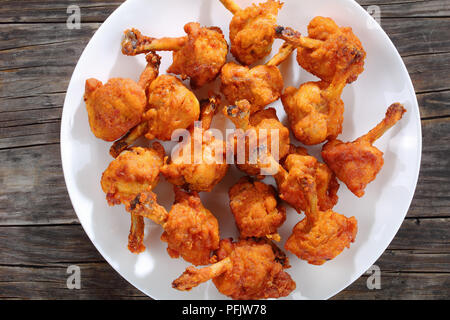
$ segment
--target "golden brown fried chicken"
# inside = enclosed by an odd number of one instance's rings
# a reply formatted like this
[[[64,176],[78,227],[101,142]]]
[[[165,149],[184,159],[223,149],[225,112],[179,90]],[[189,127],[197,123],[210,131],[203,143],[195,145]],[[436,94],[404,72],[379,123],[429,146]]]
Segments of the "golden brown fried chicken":
[[[349,84],[356,80],[359,74],[363,72],[364,68],[364,61],[366,54],[359,39],[355,36],[350,27],[338,27],[332,19],[318,16],[314,18],[308,26],[308,37],[303,37],[297,32],[289,28],[276,27],[276,31],[277,37],[284,39],[297,47],[297,61],[303,68],[326,82],[332,82],[338,72],[344,69],[351,69],[346,80]]]
[[[319,209],[315,180],[311,177],[311,172],[299,177],[299,182],[303,190],[307,204],[306,212],[306,217],[295,226],[291,235],[285,244],[285,249],[293,253],[301,259],[306,260],[309,264],[320,265],[334,258],[338,255],[355,240],[357,231],[357,222],[355,217],[348,218],[331,210],[321,211]]]
[[[231,44],[231,52],[236,59],[241,63],[245,65],[250,65],[270,54],[275,36],[275,28],[278,12],[282,6],[282,2],[271,0],[258,4],[254,4],[242,10],[233,0],[220,0],[225,7],[234,15],[230,23],[230,32],[229,36]]]
[[[280,98],[284,86],[281,73],[277,67],[283,61],[288,58],[294,48],[292,45],[285,43],[280,49],[279,53],[273,57],[270,61],[263,65],[259,65],[250,69],[246,66],[242,66],[232,62],[225,64],[221,73],[221,91],[225,96],[229,102],[233,104],[240,100],[246,99],[251,105],[251,113],[264,109],[264,107]]]
[[[136,196],[143,192],[150,191],[155,187],[159,180],[160,169],[163,164],[163,160],[165,151],[161,144],[154,142],[151,148],[147,148],[135,147],[122,153],[110,163],[108,167],[102,174],[101,183],[102,189],[106,194],[106,198],[109,205],[123,204],[129,206]],[[131,226],[128,247],[131,252],[135,253],[139,253],[145,250],[143,243],[144,231],[144,223],[143,219],[132,214],[131,217]]]
[[[101,81],[91,78],[86,81],[84,99],[88,114],[90,127],[95,136],[106,141],[113,141],[122,137],[125,133],[136,125],[141,121],[142,114],[145,110],[146,102],[145,92],[137,83],[130,79],[117,78],[113,78],[103,85]]]
[[[199,117],[200,110],[199,103],[194,93],[184,86],[184,84],[176,77],[169,75],[161,75],[152,82],[149,88],[148,108],[143,118],[148,122],[148,131],[145,136],[149,140],[156,138],[162,140],[170,140],[174,130],[179,129],[185,129],[192,125]]]
[[[342,131],[342,127],[344,108],[344,104],[340,96],[345,86],[348,70],[343,72],[345,76],[337,75],[331,84],[322,81],[316,82],[308,82],[303,84],[298,88],[290,87],[286,88],[281,98],[285,110],[287,114],[290,125],[294,135],[299,141],[307,145],[319,144],[328,139],[335,139]]]
[[[181,148],[178,153],[172,153],[172,157],[170,163],[166,163],[161,169],[162,173],[169,182],[175,185],[182,186],[193,191],[204,191],[208,192],[223,179],[228,169],[228,165],[226,162],[226,146],[224,141],[213,136],[209,129],[212,118],[220,101],[219,96],[212,96],[210,99],[202,102],[201,111],[202,128],[192,128],[190,138]]]
[[[146,217],[161,225],[165,229],[160,239],[168,244],[167,252],[173,258],[177,258],[180,256],[185,260],[195,265],[204,265],[215,261],[215,257],[211,255],[213,251],[218,248],[219,242],[219,227],[218,222],[214,215],[202,205],[199,195],[195,192],[187,193],[174,186],[175,196],[175,201],[169,213],[161,206],[157,203],[155,194],[151,192],[146,192],[139,194],[127,209],[134,215]]]
[[[280,237],[276,230],[284,223],[286,216],[286,209],[279,203],[275,189],[271,186],[258,181],[254,181],[248,177],[242,177],[237,183],[230,188],[229,193],[231,210],[235,218],[236,224],[239,230],[241,238],[258,237],[266,237],[280,242]]]
[[[320,210],[327,210],[333,208],[336,204],[338,200],[337,192],[339,187],[336,177],[327,165],[318,161],[317,159],[309,155],[305,149],[301,147],[292,147],[290,151],[291,154],[287,156],[283,163],[283,167],[275,177],[278,186],[280,197],[296,209],[298,212],[306,210],[307,204],[303,190],[299,183],[299,178],[308,172],[312,172],[311,177],[315,181],[317,190],[318,203]]]
[[[127,55],[134,55],[151,51],[166,50],[173,51],[173,63],[166,72],[177,74],[181,76],[183,80],[189,77],[191,86],[195,88],[200,87],[216,78],[225,62],[228,51],[228,45],[219,27],[201,27],[199,23],[191,22],[183,27],[188,36],[177,38],[165,38],[157,39],[144,36],[139,30],[133,29],[125,31],[125,37],[122,43],[122,52]]]
[[[148,94],[148,98],[147,111],[144,113],[142,122],[129,131],[125,136],[115,142],[110,149],[110,153],[114,158],[135,142],[139,137],[144,136],[148,139],[170,140],[173,132],[178,129],[186,129],[194,124],[198,119],[200,111],[199,103],[194,93],[187,88],[178,78],[170,75],[160,75],[147,86]]]
[[[101,184],[102,188],[105,193],[109,205],[126,204],[131,201],[142,192],[151,190],[155,187],[159,180],[160,169],[163,164],[165,152],[163,147],[159,142],[154,142],[151,148],[134,147],[129,150],[123,152],[109,164],[108,168],[102,173]]]
[[[383,156],[383,152],[371,145],[399,120],[401,119],[406,110],[400,103],[393,103],[387,110],[385,118],[374,128],[365,135],[352,142],[345,143],[339,140],[333,140],[324,145],[322,151],[322,157],[327,164],[340,180],[344,182],[347,186],[356,196],[361,197],[364,195],[364,190],[368,183],[374,180],[384,164]]]
[[[242,136],[238,133],[234,138],[233,144],[233,150],[236,156],[236,164],[238,168],[248,174],[262,178],[262,174],[267,174],[272,170],[271,163],[260,162],[261,154],[271,155],[276,161],[283,158],[288,154],[290,146],[289,130],[278,120],[275,109],[271,108],[259,111],[250,116],[250,104],[245,99],[237,102],[235,106],[228,106],[223,109],[223,113],[235,124],[236,128],[240,129],[245,132]],[[267,170],[267,173],[262,172],[261,169]]]
[[[297,287],[290,275],[283,270],[289,267],[288,259],[280,249],[264,240],[260,240],[248,239],[233,243],[230,239],[220,240],[220,247],[217,252],[217,256],[220,261],[210,266],[199,269],[192,267],[188,267],[180,277],[173,281],[172,286],[176,289],[184,291],[189,290],[198,285],[211,279],[215,285],[219,292],[232,298],[241,300],[248,299],[262,299],[283,297],[288,295]]]

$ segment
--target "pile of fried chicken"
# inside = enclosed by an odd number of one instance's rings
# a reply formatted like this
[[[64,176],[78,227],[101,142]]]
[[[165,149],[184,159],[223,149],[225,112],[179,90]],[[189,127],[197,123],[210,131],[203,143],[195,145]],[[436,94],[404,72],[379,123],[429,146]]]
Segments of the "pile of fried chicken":
[[[374,180],[383,165],[383,153],[372,144],[401,119],[406,108],[395,102],[388,108],[384,119],[366,134],[349,143],[336,139],[342,131],[344,104],[341,95],[346,85],[355,81],[364,69],[365,52],[361,43],[350,27],[340,27],[331,18],[315,17],[309,23],[307,37],[292,28],[277,25],[277,16],[284,3],[272,0],[242,8],[232,0],[219,0],[233,15],[229,28],[229,45],[220,28],[202,26],[196,22],[189,22],[183,27],[186,35],[174,38],[156,38],[144,35],[137,29],[125,30],[122,45],[122,54],[130,56],[145,54],[146,66],[137,82],[123,78],[113,78],[105,83],[93,78],[86,80],[84,96],[91,130],[97,138],[113,142],[110,152],[114,159],[102,174],[101,185],[109,205],[123,205],[132,218],[127,247],[133,254],[144,251],[144,218],[149,219],[163,228],[161,240],[167,243],[169,257],[183,259],[193,265],[171,283],[176,290],[188,290],[211,279],[221,293],[234,299],[262,299],[288,296],[297,286],[285,269],[290,268],[288,256],[275,243],[282,239],[277,229],[286,221],[286,204],[305,216],[294,227],[284,244],[284,249],[310,264],[321,265],[337,256],[355,240],[358,228],[356,218],[332,211],[338,200],[339,181],[358,197],[362,197],[367,184]],[[244,144],[234,143],[231,152],[237,158],[242,148],[245,155],[236,166],[245,174],[229,190],[229,205],[240,235],[239,239],[220,239],[218,219],[201,202],[199,192],[210,192],[227,175],[226,142],[210,134],[212,119],[218,113],[227,117],[243,135]],[[297,64],[321,80],[301,84],[298,88],[284,87],[282,74],[278,68],[296,49]],[[154,141],[147,147],[136,146],[137,139],[168,141],[176,129],[185,129],[193,133],[170,160],[161,143]],[[158,203],[157,195],[152,191],[158,183],[161,173],[173,186],[175,201],[169,211]],[[216,80],[220,79],[220,94],[210,92],[208,99],[199,100],[192,90]],[[159,75],[160,58],[156,51],[173,51],[173,61],[166,74]],[[322,144],[322,161],[310,155],[307,150],[291,141],[290,133],[305,146]],[[275,109],[266,107],[280,98],[288,119],[287,124],[280,122]],[[278,52],[264,64],[256,64],[268,56],[276,39],[283,42]],[[277,187],[262,182],[269,167]],[[276,148],[271,143],[273,129],[278,133]],[[229,49],[236,61],[226,61]],[[200,146],[201,154],[197,156],[194,145]],[[190,87],[181,81],[189,79]],[[194,125],[200,119],[201,127]],[[225,150],[218,154],[214,150]]]

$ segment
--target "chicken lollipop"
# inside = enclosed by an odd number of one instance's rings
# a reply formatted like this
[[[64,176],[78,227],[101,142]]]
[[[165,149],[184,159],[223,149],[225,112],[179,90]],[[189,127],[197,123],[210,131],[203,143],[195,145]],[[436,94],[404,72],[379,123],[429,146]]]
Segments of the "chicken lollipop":
[[[311,173],[307,173],[299,178],[299,183],[303,189],[307,203],[306,213],[306,217],[294,226],[293,231],[291,235],[285,244],[285,249],[293,253],[301,259],[306,260],[309,264],[320,265],[334,258],[338,255],[355,240],[357,231],[357,222],[355,217],[348,218],[331,210],[321,211],[319,209],[315,180],[311,178]]]
[[[242,177],[237,183],[230,188],[229,193],[231,210],[235,218],[236,224],[239,230],[241,238],[258,237],[266,237],[280,242],[280,237],[276,230],[284,223],[286,216],[286,209],[279,203],[275,189],[271,186],[258,181],[254,181],[248,177]]]
[[[275,28],[277,37],[289,42],[297,47],[297,61],[302,67],[322,80],[328,82],[332,82],[336,74],[340,70],[350,68],[350,73],[346,80],[349,83],[355,81],[360,73],[364,71],[364,61],[366,54],[359,39],[355,36],[350,27],[338,27],[332,19],[318,16],[314,18],[308,26],[309,37],[304,37],[292,29],[279,26]]]
[[[173,63],[166,72],[177,74],[181,76],[183,80],[189,77],[191,86],[195,88],[200,87],[216,78],[225,62],[228,51],[228,45],[219,27],[201,27],[199,23],[191,22],[183,27],[188,36],[176,38],[163,38],[157,39],[144,36],[139,30],[133,29],[125,31],[125,36],[122,42],[122,52],[126,55],[134,55],[151,51],[165,50],[166,51],[173,51]]]
[[[263,178],[263,173],[261,169],[269,171],[273,168],[270,163],[264,163],[260,161],[260,157],[261,153],[269,154],[277,160],[283,158],[288,154],[290,146],[289,130],[278,120],[275,109],[271,108],[259,111],[250,116],[250,104],[245,100],[241,100],[232,106],[228,106],[223,109],[223,113],[235,124],[236,128],[243,130],[244,134],[242,135],[238,133],[234,136],[234,140],[231,144],[236,156],[236,164],[238,168],[248,174],[259,178]]]
[[[235,103],[240,100],[245,99],[251,103],[251,113],[264,109],[264,107],[280,98],[284,86],[282,76],[277,66],[282,62],[289,57],[293,49],[292,45],[285,43],[280,49],[279,53],[264,65],[259,65],[250,69],[246,66],[242,66],[232,62],[227,63],[222,69],[221,76],[221,91],[230,103]]]
[[[120,138],[130,129],[139,123],[146,106],[146,98],[144,90],[135,82],[131,79],[117,78],[112,78],[105,84],[94,78],[86,79],[84,99],[88,115],[90,127],[95,136],[106,141],[113,141]]]
[[[102,189],[106,194],[106,198],[109,205],[125,204],[127,207],[140,193],[152,190],[157,184],[159,180],[160,169],[163,164],[163,160],[165,152],[161,144],[154,142],[151,148],[146,148],[136,147],[122,153],[110,163],[108,167],[102,174],[101,183]],[[132,223],[129,238],[128,248],[132,253],[141,253],[145,248],[142,242],[144,234],[144,222],[142,217],[131,215]]]
[[[340,180],[344,182],[347,186],[356,196],[361,197],[364,195],[364,190],[367,184],[374,180],[384,164],[383,153],[372,144],[401,119],[406,110],[400,103],[393,103],[387,110],[385,118],[374,128],[366,134],[352,142],[345,143],[339,140],[333,140],[324,145],[322,151],[322,156],[324,160]]]
[[[340,97],[347,81],[350,70],[346,69],[337,73],[330,84],[324,81],[303,83],[299,88],[290,87],[286,88],[281,98],[285,110],[294,135],[299,141],[307,145],[312,145],[321,143],[326,140],[336,138],[342,131],[342,127],[344,108],[344,103]]]
[[[245,65],[250,65],[270,54],[275,36],[275,28],[278,12],[282,5],[279,1],[269,0],[263,3],[257,5],[253,4],[245,9],[241,9],[233,0],[220,0],[221,3],[234,15],[230,23],[230,32],[229,36],[231,44],[231,52],[236,59],[241,63]]]
[[[299,177],[303,176],[307,172],[311,172],[311,178],[315,180],[317,191],[318,203],[320,210],[327,210],[333,208],[338,200],[337,192],[339,187],[336,177],[327,165],[318,161],[317,159],[309,155],[305,149],[301,147],[291,148],[290,154],[284,160],[283,167],[275,177],[278,186],[280,197],[296,209],[298,212],[306,210],[307,204],[303,190],[298,182]]]
[[[161,172],[169,182],[175,185],[182,186],[193,191],[211,191],[214,186],[222,180],[226,173],[228,168],[226,161],[226,146],[224,141],[220,139],[216,139],[208,130],[217,107],[220,103],[220,98],[217,96],[213,96],[208,100],[201,102],[201,116],[202,128],[193,128],[188,142],[182,146],[178,153],[173,153],[172,158],[170,163],[165,165],[161,168]]]
[[[115,142],[110,150],[110,154],[115,157],[132,144],[140,137],[144,135],[148,139],[158,139],[166,141],[171,139],[172,132],[178,129],[185,129],[191,126],[198,119],[200,111],[199,103],[194,93],[187,88],[178,78],[170,75],[163,75],[157,76],[157,69],[160,63],[155,64],[155,53],[150,53],[146,56],[148,64],[141,76],[140,82],[147,93],[147,105],[146,110],[143,116],[143,121],[132,129],[123,137]]]
[[[198,285],[211,279],[220,293],[239,300],[277,298],[289,295],[297,286],[290,276],[290,275],[283,270],[290,267],[288,259],[280,249],[264,240],[247,239],[232,243],[231,239],[220,240],[220,247],[217,252],[218,262],[210,266],[199,269],[192,267],[188,267],[180,277],[173,281],[172,286],[176,289],[184,291],[190,290]]]
[[[146,217],[161,225],[165,229],[160,239],[168,244],[167,251],[172,258],[177,258],[180,256],[185,260],[195,265],[203,265],[208,264],[214,261],[215,257],[211,255],[213,251],[219,247],[219,229],[218,222],[214,215],[202,205],[199,195],[195,192],[188,193],[183,191],[177,187],[174,187],[175,195],[175,201],[169,213],[161,206],[157,202],[155,193],[149,192],[144,192],[138,195],[134,200],[126,209],[134,215]]]

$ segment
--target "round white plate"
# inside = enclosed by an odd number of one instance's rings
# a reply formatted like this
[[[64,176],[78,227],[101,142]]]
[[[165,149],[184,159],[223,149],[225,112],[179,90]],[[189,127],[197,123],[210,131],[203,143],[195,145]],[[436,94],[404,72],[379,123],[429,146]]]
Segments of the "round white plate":
[[[292,27],[305,34],[309,20],[318,15],[331,17],[341,26],[350,26],[362,42],[367,54],[364,71],[355,82],[344,89],[345,118],[341,140],[352,140],[365,133],[383,118],[387,107],[394,102],[403,103],[407,111],[402,120],[374,144],[384,153],[385,164],[376,180],[367,187],[365,196],[360,199],[350,193],[343,183],[339,191],[339,202],[334,210],[347,216],[355,216],[358,221],[358,234],[355,242],[339,256],[321,266],[310,265],[289,253],[292,268],[287,270],[297,284],[297,288],[287,299],[326,299],[336,294],[362,275],[378,258],[388,246],[402,223],[413,196],[419,172],[421,152],[421,131],[419,111],[414,90],[404,63],[387,35],[362,7],[352,0],[324,0],[308,1],[284,0],[285,4],[279,15],[278,24]],[[111,144],[95,138],[90,130],[83,97],[85,80],[91,76],[105,82],[112,77],[127,77],[137,80],[145,64],[144,56],[130,57],[121,55],[120,46],[123,30],[134,27],[151,36],[182,36],[184,23],[197,21],[206,26],[220,26],[228,40],[228,26],[232,15],[216,0],[167,0],[163,1],[139,0],[128,0],[115,11],[95,33],[78,62],[68,88],[63,111],[61,130],[61,153],[65,179],[72,204],[84,229],[95,246],[112,267],[138,289],[155,299],[224,299],[211,282],[203,284],[189,292],[181,292],[171,288],[171,282],[182,273],[189,264],[180,259],[171,259],[166,252],[166,244],[159,240],[163,229],[146,220],[145,239],[146,251],[138,256],[127,251],[127,238],[131,219],[122,206],[109,207],[100,186],[101,174],[112,160],[108,152]],[[242,174],[233,168],[222,182],[210,193],[201,193],[203,204],[219,218],[221,237],[238,236],[228,204],[228,189]],[[297,66],[294,55],[280,67],[287,85],[296,86],[315,78]],[[172,188],[163,178],[156,190],[161,203],[169,210],[173,200]],[[289,208],[287,220],[280,230],[283,246],[293,227],[302,217]],[[161,75],[173,61],[170,53],[162,53]],[[286,116],[279,100],[271,105],[277,109],[278,116],[285,121]],[[219,113],[213,124],[216,128],[227,126],[226,120]],[[251,1],[236,0],[240,5],[247,6]],[[205,89],[197,92],[201,99],[205,97]],[[274,54],[282,42],[276,39]],[[309,148],[317,156],[320,147]]]

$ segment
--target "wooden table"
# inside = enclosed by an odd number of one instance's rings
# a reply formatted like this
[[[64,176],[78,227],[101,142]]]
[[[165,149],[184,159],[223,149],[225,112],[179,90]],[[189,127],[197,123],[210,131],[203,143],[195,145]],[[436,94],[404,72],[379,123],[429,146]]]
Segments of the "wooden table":
[[[122,1],[79,0],[75,1],[41,1],[35,0],[9,1],[1,0],[0,8],[0,299],[109,299],[147,299],[144,295],[122,278],[106,263],[85,234],[70,203],[61,169],[59,138],[61,115],[66,88],[81,52],[97,28]],[[450,215],[450,4],[448,0],[419,1],[413,0],[359,0],[362,6],[378,5],[381,11],[381,25],[394,42],[405,62],[414,83],[422,117],[423,141],[422,167],[416,192],[409,212],[393,242],[376,263],[381,268],[381,290],[369,290],[366,284],[368,275],[363,276],[334,298],[339,299],[427,299],[450,298],[450,246],[449,239]],[[66,26],[67,8],[71,3],[81,7],[82,29],[69,30]],[[66,284],[68,265],[79,265],[82,273],[82,286],[80,290],[68,290]]]

